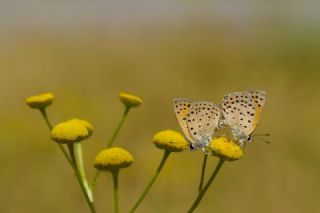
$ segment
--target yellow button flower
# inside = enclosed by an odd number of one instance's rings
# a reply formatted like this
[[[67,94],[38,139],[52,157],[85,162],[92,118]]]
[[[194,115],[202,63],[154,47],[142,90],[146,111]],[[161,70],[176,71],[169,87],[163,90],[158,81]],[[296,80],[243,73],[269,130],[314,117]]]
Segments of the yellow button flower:
[[[110,171],[117,170],[121,168],[125,168],[130,166],[133,162],[133,158],[131,154],[127,151],[124,149],[117,147],[113,147],[101,151],[96,157],[94,163],[94,167],[100,170]]]
[[[89,136],[89,132],[87,128],[80,122],[71,121],[67,121],[58,124],[54,126],[51,132],[51,139],[59,143],[70,144],[76,142],[78,142],[88,137]]]
[[[165,130],[157,133],[153,138],[153,142],[157,148],[164,149],[173,152],[180,152],[188,148],[188,144],[189,145],[185,138],[179,133],[175,131],[171,130]]]
[[[50,105],[53,101],[54,99],[54,95],[51,93],[42,93],[44,94],[34,95],[36,96],[31,96],[25,99],[26,104],[32,108],[41,109],[43,109]]]
[[[120,97],[121,102],[127,107],[129,108],[134,107],[136,107],[142,104],[143,102],[143,101],[140,97],[133,95],[125,93],[120,93],[119,97]]]
[[[243,149],[237,144],[229,139],[225,137],[220,137],[213,139],[209,144],[209,148],[213,155],[223,158],[223,159],[231,161],[239,159],[243,156]]]
[[[89,135],[91,135],[93,133],[94,129],[94,127],[89,121],[75,118],[73,119],[68,120],[68,122],[77,122],[84,126],[88,131]]]

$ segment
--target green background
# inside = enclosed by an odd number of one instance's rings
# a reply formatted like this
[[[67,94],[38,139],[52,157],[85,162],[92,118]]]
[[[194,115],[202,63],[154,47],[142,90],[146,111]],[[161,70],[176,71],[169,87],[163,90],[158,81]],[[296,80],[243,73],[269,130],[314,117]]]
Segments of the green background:
[[[225,164],[217,178],[198,208],[198,212],[319,212],[320,178],[319,108],[320,100],[320,51],[319,3],[302,1],[269,3],[262,1],[258,4],[253,1],[226,3],[222,1],[211,2],[155,1],[150,2],[140,1],[89,1],[27,2],[3,1],[0,11],[0,108],[0,204],[1,212],[89,212],[72,172],[56,145],[49,138],[49,132],[38,112],[27,107],[24,102],[25,97],[44,92],[53,92],[57,98],[47,111],[54,124],[73,117],[90,120],[97,128],[91,138],[83,143],[86,168],[89,178],[94,175],[93,160],[98,152],[105,147],[124,111],[118,97],[119,92],[125,91],[143,97],[145,103],[140,107],[132,110],[115,144],[129,150],[135,158],[134,164],[120,174],[120,201],[123,212],[127,212],[152,176],[163,153],[153,146],[152,137],[156,132],[166,129],[180,130],[172,109],[172,99],[178,97],[219,102],[226,93],[251,89],[261,89],[267,91],[267,100],[256,133],[270,133],[270,145],[256,141],[248,146],[241,160]],[[186,151],[171,155],[151,192],[136,212],[185,212],[195,198],[200,174],[202,153]],[[111,174],[101,175],[94,194],[98,212],[113,212],[113,200]],[[212,171],[218,159],[210,156],[208,171]]]

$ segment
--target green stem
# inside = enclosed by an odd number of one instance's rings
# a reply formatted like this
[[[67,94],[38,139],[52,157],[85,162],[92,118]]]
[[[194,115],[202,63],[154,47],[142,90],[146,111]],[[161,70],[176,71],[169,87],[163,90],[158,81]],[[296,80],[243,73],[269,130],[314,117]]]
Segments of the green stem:
[[[199,192],[197,197],[196,199],[188,211],[188,213],[191,213],[196,209],[204,195],[214,180],[219,171],[223,164],[225,160],[224,160],[220,158],[218,163],[215,169],[207,183],[201,192]]]
[[[83,183],[85,187],[89,197],[90,201],[93,202],[93,197],[92,192],[89,186],[85,173],[84,165],[83,160],[82,147],[81,143],[76,143],[76,152],[79,166],[78,164],[78,167],[80,176]]]
[[[92,192],[96,184],[98,178],[100,174],[100,171],[98,170],[96,170],[96,172],[90,183],[90,188]]]
[[[203,162],[202,167],[201,175],[200,180],[199,189],[198,187],[199,193],[202,191],[203,185],[205,174],[207,159],[208,155],[206,154],[204,154]]]
[[[130,211],[130,213],[136,212],[135,211],[140,204],[143,200],[151,188],[155,181],[159,175],[163,167],[171,152],[166,150],[165,149],[163,157],[158,168],[157,168],[156,172],[151,180],[147,186],[138,200],[135,204]]]
[[[116,130],[110,140],[107,146],[107,148],[110,148],[113,144],[117,136],[120,131],[121,127],[122,127],[125,120],[129,112],[130,108],[128,107],[126,107],[121,120],[120,119],[120,123],[118,125]]]
[[[52,130],[52,126],[51,122],[50,122],[45,109],[40,109],[40,111],[49,129]],[[72,163],[67,153],[67,152],[62,145],[62,144],[57,143],[64,156],[70,165],[71,166],[73,167]]]
[[[114,184],[114,205],[115,211],[113,212],[118,213],[119,213],[119,197],[118,182],[119,171],[118,169],[114,171],[112,171],[113,180]]]
[[[78,166],[77,167],[77,162],[75,157],[74,148],[74,144],[69,144],[68,146],[70,155],[74,170],[74,173],[80,186],[82,192],[89,207],[92,213],[93,213],[97,212],[95,210],[94,203],[91,201],[90,201],[88,193],[86,190],[84,183],[82,181]]]
[[[50,130],[52,130],[52,125],[49,120],[46,112],[45,108],[41,109],[40,110],[40,111],[42,115],[45,120],[46,123]]]

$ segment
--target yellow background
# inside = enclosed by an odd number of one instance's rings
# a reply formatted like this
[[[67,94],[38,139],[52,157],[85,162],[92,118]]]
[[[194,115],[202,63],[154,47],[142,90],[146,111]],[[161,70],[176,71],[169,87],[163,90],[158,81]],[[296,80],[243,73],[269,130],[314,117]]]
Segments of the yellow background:
[[[255,3],[251,1],[228,3],[218,2],[168,1],[136,1],[94,1],[59,1],[55,2],[28,1],[3,1],[0,10],[0,164],[0,212],[89,212],[72,172],[56,145],[49,138],[48,130],[38,112],[27,107],[24,102],[25,97],[44,92],[53,92],[57,98],[47,111],[54,124],[73,117],[90,120],[97,128],[91,138],[83,143],[87,174],[90,178],[94,175],[93,160],[96,154],[105,147],[123,112],[123,107],[118,98],[118,93],[124,91],[144,97],[144,105],[132,110],[115,144],[129,150],[135,158],[134,164],[120,174],[121,209],[124,213],[128,211],[151,177],[159,163],[162,153],[152,145],[152,137],[159,130],[170,129],[179,130],[172,108],[172,99],[178,97],[219,102],[226,93],[251,89],[261,89],[267,91],[267,101],[256,133],[270,133],[270,145],[255,141],[246,148],[244,158],[238,161],[226,163],[200,205],[197,212],[292,212],[319,212],[320,145],[319,140],[320,69],[319,50],[320,46],[319,5],[314,2]],[[168,213],[185,212],[195,198],[200,174],[202,156],[201,152],[185,152],[171,155],[154,187],[136,212]],[[111,174],[101,175],[94,194],[98,212],[113,212],[113,203]],[[208,173],[212,171],[218,159],[213,157],[209,161]]]

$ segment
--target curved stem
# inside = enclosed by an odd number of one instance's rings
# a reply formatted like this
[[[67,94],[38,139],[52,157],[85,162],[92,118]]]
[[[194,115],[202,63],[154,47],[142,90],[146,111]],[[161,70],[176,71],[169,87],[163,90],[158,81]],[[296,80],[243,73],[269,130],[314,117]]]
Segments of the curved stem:
[[[84,165],[83,160],[82,147],[81,143],[76,143],[76,152],[79,166],[78,164],[78,167],[80,176],[83,183],[85,187],[89,197],[90,201],[93,202],[93,197],[92,192],[89,186],[85,173]]]
[[[188,211],[188,213],[191,213],[196,209],[204,195],[214,180],[219,171],[223,164],[225,160],[224,160],[220,158],[218,163],[215,169],[207,183],[203,189],[198,195],[196,199]]]
[[[120,121],[120,122],[117,127],[113,135],[107,145],[107,148],[110,148],[113,144],[117,136],[120,131],[121,127],[122,127],[125,120],[129,112],[130,108],[128,107],[126,107],[121,120]]]
[[[90,201],[88,193],[86,190],[84,183],[82,181],[78,166],[77,167],[77,163],[74,152],[74,144],[69,144],[68,146],[70,155],[74,170],[74,173],[80,186],[82,192],[89,207],[92,213],[96,213],[94,205],[92,201]]]
[[[90,188],[92,192],[96,184],[98,178],[100,174],[100,172],[101,171],[97,170],[94,176],[91,180],[90,183]]]
[[[112,171],[113,180],[114,184],[114,205],[115,211],[113,212],[118,213],[119,213],[119,197],[118,182],[119,170],[114,170],[116,171]]]
[[[199,189],[198,187],[199,193],[202,191],[204,178],[205,177],[205,173],[207,160],[208,155],[206,154],[204,154],[203,162],[202,167],[201,175],[200,180]]]
[[[51,122],[50,122],[45,109],[40,109],[40,111],[49,129],[52,130],[52,126]],[[72,163],[69,156],[68,156],[67,152],[64,148],[62,144],[57,143],[64,156],[70,165],[72,167],[73,167]]]
[[[155,181],[159,175],[163,167],[171,152],[166,150],[165,149],[163,157],[157,170],[153,177],[147,186],[138,200],[135,204],[130,211],[130,213],[136,212],[135,211],[140,204],[143,200],[151,188]]]

